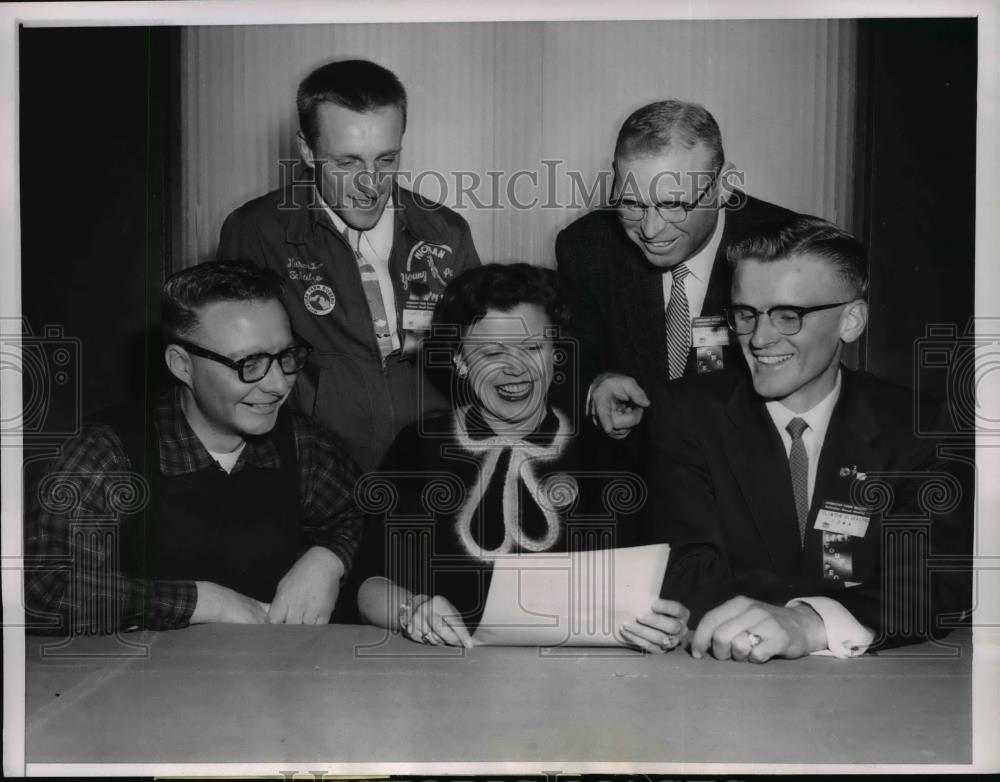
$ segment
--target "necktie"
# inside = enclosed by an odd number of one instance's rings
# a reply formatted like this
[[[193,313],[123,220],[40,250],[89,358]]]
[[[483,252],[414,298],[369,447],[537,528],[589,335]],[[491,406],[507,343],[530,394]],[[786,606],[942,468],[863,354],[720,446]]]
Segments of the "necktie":
[[[380,284],[378,276],[373,266],[365,259],[360,250],[361,232],[348,228],[345,232],[345,237],[354,252],[358,266],[365,295],[368,302],[374,329],[380,351],[383,358],[390,354],[394,349]]]
[[[808,423],[801,418],[795,417],[787,424],[786,428],[792,439],[791,449],[789,455],[789,463],[800,536],[800,543],[804,543],[804,538],[809,511],[808,490],[808,457],[802,437],[803,432],[809,427]]]
[[[691,271],[682,263],[671,269],[672,281],[670,297],[666,312],[667,328],[669,378],[673,380],[682,376],[686,365],[690,348],[691,329],[689,307],[684,284],[684,280]]]

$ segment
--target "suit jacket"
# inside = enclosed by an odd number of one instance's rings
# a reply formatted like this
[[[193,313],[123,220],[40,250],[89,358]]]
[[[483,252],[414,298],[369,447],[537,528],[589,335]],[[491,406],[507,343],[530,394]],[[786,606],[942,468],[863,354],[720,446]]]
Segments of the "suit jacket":
[[[661,595],[684,602],[692,611],[692,626],[704,612],[738,593],[781,606],[791,598],[821,595],[835,598],[863,624],[876,631],[876,647],[912,642],[943,634],[955,621],[944,613],[959,614],[970,606],[968,573],[930,572],[948,556],[953,564],[972,550],[968,500],[949,465],[935,455],[934,443],[914,436],[913,393],[868,375],[842,369],[842,389],[821,449],[804,545],[800,543],[788,460],[779,433],[745,371],[727,371],[662,383],[655,394],[646,431],[651,457],[648,478],[656,522],[654,537],[673,546]],[[854,586],[823,577],[823,533],[814,527],[825,499],[870,508],[870,521],[863,537],[850,538]]]
[[[662,270],[649,263],[638,246],[626,235],[613,209],[602,209],[587,213],[558,234],[556,244],[558,270],[566,286],[574,318],[574,333],[579,342],[580,375],[584,391],[598,374],[609,371],[619,372],[634,378],[648,392],[660,379],[668,377],[665,304],[663,294]],[[793,215],[791,211],[737,192],[727,201],[724,231],[712,269],[701,315],[719,315],[729,300],[731,273],[726,257],[726,249],[757,225]],[[694,372],[694,359],[689,357],[686,374]]]

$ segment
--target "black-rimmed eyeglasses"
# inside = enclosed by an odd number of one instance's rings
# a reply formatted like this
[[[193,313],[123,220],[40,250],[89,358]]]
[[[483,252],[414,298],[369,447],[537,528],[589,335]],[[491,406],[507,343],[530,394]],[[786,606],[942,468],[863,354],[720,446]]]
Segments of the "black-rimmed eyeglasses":
[[[851,302],[846,301],[828,304],[806,307],[802,307],[790,305],[777,305],[764,310],[758,310],[752,307],[741,305],[728,307],[725,311],[728,325],[731,330],[738,335],[748,335],[753,333],[756,328],[759,316],[766,315],[775,329],[782,335],[789,336],[796,334],[801,330],[803,317],[810,313],[826,310],[845,305]]]
[[[286,375],[296,374],[304,368],[308,357],[313,349],[304,339],[297,338],[296,344],[277,353],[259,353],[250,355],[238,360],[234,360],[188,341],[173,337],[170,342],[185,348],[189,353],[215,361],[237,371],[240,381],[247,383],[259,382],[268,374],[274,361],[277,360],[282,373]]]
[[[677,222],[685,220],[690,212],[701,205],[718,178],[717,172],[711,178],[705,187],[698,192],[693,202],[688,202],[676,199],[663,200],[651,205],[644,204],[631,198],[616,198],[611,203],[622,219],[629,221],[639,221],[644,219],[648,210],[652,207],[662,219]]]

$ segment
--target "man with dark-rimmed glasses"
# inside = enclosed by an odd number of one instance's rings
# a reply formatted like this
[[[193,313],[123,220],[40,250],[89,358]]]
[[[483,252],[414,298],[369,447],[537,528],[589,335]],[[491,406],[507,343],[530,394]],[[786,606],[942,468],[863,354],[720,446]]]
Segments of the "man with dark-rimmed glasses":
[[[271,623],[326,623],[331,615],[360,536],[362,517],[352,498],[358,470],[325,429],[283,407],[311,348],[292,332],[282,301],[282,280],[275,273],[248,262],[216,262],[192,267],[170,276],[164,287],[162,303],[166,363],[177,384],[153,403],[147,419],[144,408],[110,410],[67,446],[57,463],[32,494],[28,518],[26,604],[37,628],[58,632],[111,632],[133,628],[168,629],[204,622]],[[82,519],[109,519],[111,534],[103,539],[79,533]],[[124,483],[136,488],[133,496],[147,498],[124,509],[114,489]],[[57,502],[69,490],[79,501],[71,508]]]
[[[721,313],[728,300],[730,275],[725,259],[726,248],[760,223],[793,214],[784,208],[752,198],[735,187],[739,176],[726,162],[719,125],[703,106],[678,100],[663,100],[643,106],[632,113],[620,128],[614,152],[614,183],[608,207],[590,212],[559,233],[556,244],[557,266],[568,287],[580,349],[581,397],[586,397],[589,416],[601,431],[612,438],[623,439],[639,424],[649,401],[646,393],[662,380],[717,370],[734,357]],[[641,461],[632,443],[615,450],[614,463],[621,466],[623,457]]]
[[[646,431],[651,457],[648,473],[658,540],[670,542],[672,548],[661,596],[682,602],[691,610],[692,654],[755,662],[820,652],[848,658],[872,649],[939,638],[969,605],[967,577],[954,571],[932,574],[933,562],[969,553],[967,499],[931,441],[914,435],[914,405],[927,403],[907,390],[840,365],[844,346],[859,339],[868,323],[868,265],[861,245],[850,235],[820,218],[796,217],[765,226],[727,250],[733,270],[731,303],[726,310],[727,323],[741,346],[745,367],[663,384],[654,394]]]

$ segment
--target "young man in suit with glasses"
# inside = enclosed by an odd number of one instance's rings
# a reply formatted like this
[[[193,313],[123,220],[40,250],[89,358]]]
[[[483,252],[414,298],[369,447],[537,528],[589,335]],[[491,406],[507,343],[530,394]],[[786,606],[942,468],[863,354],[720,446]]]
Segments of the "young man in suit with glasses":
[[[911,392],[839,363],[845,346],[861,336],[868,322],[868,265],[861,245],[851,236],[819,218],[796,217],[765,226],[727,250],[734,272],[727,321],[742,350],[745,366],[662,384],[655,393],[645,432],[650,455],[648,474],[657,538],[673,546],[661,596],[684,603],[692,612],[692,654],[756,662],[821,652],[849,658],[871,649],[938,638],[970,607],[967,573],[933,572],[943,556],[957,562],[970,551],[969,498],[932,441],[915,433],[914,405],[925,404]]]

